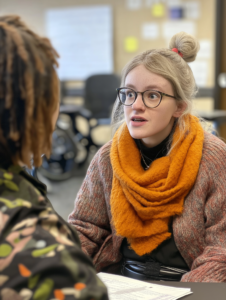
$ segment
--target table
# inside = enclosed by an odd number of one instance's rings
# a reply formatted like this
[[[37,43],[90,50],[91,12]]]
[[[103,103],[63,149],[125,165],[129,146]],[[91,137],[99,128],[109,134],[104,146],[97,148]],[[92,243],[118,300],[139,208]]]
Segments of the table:
[[[190,288],[193,293],[182,298],[180,299],[191,300],[226,300],[226,283],[197,283],[191,282],[193,283],[174,282],[170,282],[162,281],[163,282],[157,281],[147,281],[155,284],[159,284],[167,286],[186,288]]]

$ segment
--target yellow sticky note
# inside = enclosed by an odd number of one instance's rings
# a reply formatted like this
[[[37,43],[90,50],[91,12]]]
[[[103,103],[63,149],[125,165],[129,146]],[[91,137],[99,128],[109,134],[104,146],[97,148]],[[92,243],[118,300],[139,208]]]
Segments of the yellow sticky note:
[[[163,4],[159,3],[157,3],[153,5],[152,8],[152,12],[153,16],[157,17],[161,17],[164,16],[165,12],[165,8]]]
[[[127,37],[126,39],[125,37],[124,45],[125,51],[130,53],[135,52],[137,51],[138,47],[138,39],[135,37]]]

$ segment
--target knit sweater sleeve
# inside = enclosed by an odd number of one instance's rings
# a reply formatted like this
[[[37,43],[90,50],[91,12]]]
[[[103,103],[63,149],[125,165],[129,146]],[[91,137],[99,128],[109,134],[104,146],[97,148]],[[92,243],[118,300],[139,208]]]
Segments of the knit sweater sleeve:
[[[183,242],[183,246],[181,249],[187,261],[191,266],[191,271],[185,274],[182,278],[182,282],[226,282],[226,146],[222,141],[210,135],[205,143],[202,162],[196,184],[192,190],[185,204],[184,213],[184,218],[186,225],[186,238]],[[189,223],[185,220],[189,217]]]
[[[112,169],[110,161],[110,150],[111,142],[109,142],[98,151],[94,157],[89,167],[85,178],[75,200],[73,212],[69,216],[69,222],[77,229],[83,250],[86,254],[94,259],[96,254],[99,253],[100,248],[107,242],[111,234],[110,223],[106,201],[108,204],[111,191],[112,181]]]

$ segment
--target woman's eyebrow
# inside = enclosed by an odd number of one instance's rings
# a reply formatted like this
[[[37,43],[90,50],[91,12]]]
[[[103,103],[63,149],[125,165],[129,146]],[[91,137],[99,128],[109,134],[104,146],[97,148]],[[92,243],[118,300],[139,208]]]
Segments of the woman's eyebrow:
[[[162,88],[158,86],[154,85],[148,85],[150,86],[146,86],[144,90],[149,90],[150,89],[157,90],[161,90]],[[125,87],[129,87],[135,89],[136,91],[136,87],[132,84],[126,84]]]
[[[126,84],[125,87],[130,87],[135,89],[135,86],[131,84]]]

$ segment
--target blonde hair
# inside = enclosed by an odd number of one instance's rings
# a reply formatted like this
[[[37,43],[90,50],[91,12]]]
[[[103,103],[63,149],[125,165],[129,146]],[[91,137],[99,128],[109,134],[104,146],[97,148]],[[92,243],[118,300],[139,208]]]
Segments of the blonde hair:
[[[0,109],[0,157],[1,162],[7,161],[17,164],[21,162],[30,167],[31,156],[33,156],[34,166],[40,166],[42,162],[41,155],[44,153],[49,155],[51,150],[51,137],[53,130],[52,117],[57,108],[59,100],[59,83],[55,69],[58,65],[57,60],[58,55],[48,39],[39,36],[28,28],[21,20],[19,16],[10,15],[0,17],[0,98],[1,102]]]
[[[177,120],[181,132],[186,131],[185,115],[192,113],[192,100],[195,96],[197,92],[197,88],[193,74],[193,73],[188,63],[194,61],[200,48],[198,40],[192,36],[184,32],[180,32],[172,37],[170,41],[169,48],[157,49],[148,50],[138,55],[131,61],[127,64],[123,70],[122,77],[121,86],[124,86],[126,77],[131,70],[140,65],[144,65],[146,69],[153,73],[160,75],[169,81],[172,85],[177,102],[186,103],[186,108],[182,115]],[[123,121],[124,123],[124,117],[123,106],[117,97],[114,105],[112,115],[112,127],[114,133]],[[180,53],[182,53],[183,58],[177,53],[171,50],[176,47]]]

